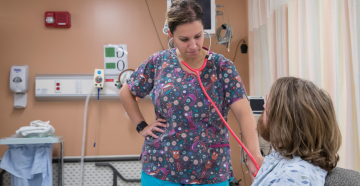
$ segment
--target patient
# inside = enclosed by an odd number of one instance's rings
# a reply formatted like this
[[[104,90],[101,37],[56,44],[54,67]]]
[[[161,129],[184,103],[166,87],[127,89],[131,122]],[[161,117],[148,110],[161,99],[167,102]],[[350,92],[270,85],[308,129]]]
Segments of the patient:
[[[258,133],[275,148],[274,152],[266,156],[260,169],[252,185],[270,185],[274,186],[281,185],[311,185],[313,186],[324,185],[326,175],[335,168],[339,159],[337,152],[341,144],[341,134],[336,119],[334,108],[329,94],[315,86],[312,82],[292,77],[285,77],[277,80],[273,85],[267,98],[267,102],[264,106],[265,109],[258,122]]]

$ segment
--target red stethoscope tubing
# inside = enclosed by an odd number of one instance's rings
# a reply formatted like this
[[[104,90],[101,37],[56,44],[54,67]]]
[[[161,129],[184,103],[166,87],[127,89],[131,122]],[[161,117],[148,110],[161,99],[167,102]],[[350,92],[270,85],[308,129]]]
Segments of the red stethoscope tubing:
[[[259,166],[251,154],[248,150],[236,135],[227,123],[220,112],[215,104],[209,96],[204,88],[200,78],[200,71],[202,71],[206,65],[207,64],[208,56],[206,56],[206,57],[203,64],[201,68],[197,69],[194,69],[187,64],[183,61],[180,62],[187,67],[187,68],[193,72],[195,72],[196,75],[202,90],[215,109],[225,125],[236,140],[242,147],[248,155],[253,162],[256,167],[258,171],[254,174],[254,176],[255,178],[259,170]]]

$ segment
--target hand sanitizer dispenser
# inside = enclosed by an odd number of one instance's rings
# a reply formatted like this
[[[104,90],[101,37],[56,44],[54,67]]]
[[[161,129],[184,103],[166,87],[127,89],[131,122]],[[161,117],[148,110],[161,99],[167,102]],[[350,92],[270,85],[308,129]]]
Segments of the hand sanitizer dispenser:
[[[27,65],[22,65],[24,66],[13,66],[11,67],[10,78],[10,90],[15,93],[14,94],[14,108],[19,109],[25,108],[27,103],[27,99],[28,85],[29,69]]]

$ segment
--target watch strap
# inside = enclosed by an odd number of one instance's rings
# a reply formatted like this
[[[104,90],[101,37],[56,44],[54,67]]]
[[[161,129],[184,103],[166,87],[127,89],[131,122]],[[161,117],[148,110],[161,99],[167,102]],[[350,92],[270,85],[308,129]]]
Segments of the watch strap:
[[[140,132],[141,131],[146,127],[149,125],[144,121],[142,121],[137,125],[136,129],[139,134]]]

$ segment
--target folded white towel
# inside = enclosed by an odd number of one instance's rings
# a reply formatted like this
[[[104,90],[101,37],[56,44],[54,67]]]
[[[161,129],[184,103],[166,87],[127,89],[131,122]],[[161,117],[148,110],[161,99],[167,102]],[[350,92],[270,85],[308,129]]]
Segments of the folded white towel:
[[[22,132],[20,133],[24,136],[26,136],[30,134],[40,134],[51,135],[55,133],[55,130],[51,125],[47,127],[43,127],[46,129],[42,129],[27,131]],[[39,126],[38,128],[40,128]],[[41,128],[43,128],[42,126]]]
[[[50,121],[44,122],[40,120],[34,120],[36,121],[32,121],[30,124],[30,126],[37,127],[44,127],[49,126]]]
[[[53,126],[49,125],[49,121],[47,122],[43,122],[39,120],[37,120],[30,123],[31,126],[29,126],[21,127],[18,131],[17,129],[16,134],[21,134],[22,136],[26,136],[30,134],[38,134],[51,135],[55,133],[55,128],[54,130]]]
[[[34,130],[39,129],[46,129],[43,127],[35,127],[29,126],[26,126],[22,127],[16,131],[16,133],[20,133],[21,132]]]

